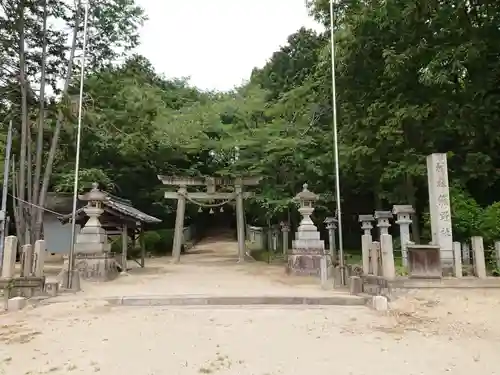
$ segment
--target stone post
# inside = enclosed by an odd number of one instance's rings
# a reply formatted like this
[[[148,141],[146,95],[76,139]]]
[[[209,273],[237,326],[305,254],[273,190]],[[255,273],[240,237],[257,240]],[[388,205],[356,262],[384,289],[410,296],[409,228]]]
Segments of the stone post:
[[[326,229],[328,230],[329,240],[329,244],[330,248],[329,248],[331,259],[332,264],[336,264],[337,258],[336,244],[336,240],[335,231],[337,227],[336,225],[338,221],[338,220],[333,217],[328,217],[324,220],[324,224],[326,224]]]
[[[122,272],[126,273],[128,269],[127,265],[128,245],[128,229],[126,224],[123,224],[122,229],[121,237],[122,243],[122,262],[121,260],[122,266]]]
[[[34,276],[38,277],[42,277],[44,274],[44,267],[46,252],[46,245],[44,240],[38,240],[35,242],[34,249],[34,266],[33,268],[34,272]]]
[[[495,249],[495,263],[497,268],[500,269],[500,241],[496,241],[494,245]]]
[[[374,276],[379,276],[379,259],[381,246],[380,248],[380,242],[374,241],[373,241],[370,247],[370,258],[371,274],[376,275]]]
[[[288,223],[282,222],[281,221],[282,241],[283,239],[282,248],[283,254],[285,261],[288,254],[289,240],[289,234],[290,228]]]
[[[16,260],[17,250],[18,241],[16,236],[6,236],[4,243],[4,248],[2,264],[2,275],[1,273],[2,278],[10,278],[14,277],[15,271],[15,264]]]
[[[460,242],[453,242],[454,254],[454,275],[455,277],[460,278],[463,276],[462,263],[461,250],[461,246]]]
[[[382,260],[382,272],[384,277],[388,279],[394,279],[396,275],[395,268],[393,248],[392,240],[392,236],[388,232],[390,225],[389,221],[392,217],[392,213],[389,211],[376,211],[374,216],[377,221],[377,226],[380,232],[380,241]]]
[[[430,213],[432,236],[432,244],[440,246],[441,261],[443,268],[449,268],[453,267],[453,249],[452,226],[449,192],[448,173],[446,153],[435,153],[427,156],[427,165]]]
[[[184,219],[185,213],[186,199],[185,195],[187,192],[186,186],[180,186],[178,190],[177,206],[176,213],[176,217],[174,235],[172,253],[172,261],[177,264],[180,260],[182,244],[183,233]]]
[[[371,231],[373,228],[372,222],[374,221],[373,215],[359,215],[358,221],[361,223],[361,228],[364,232],[361,238],[362,248],[362,260],[363,274],[369,274],[370,270],[370,249],[372,245],[372,236]]]
[[[484,253],[484,249],[483,238],[480,236],[475,236],[471,238],[473,254],[474,264],[475,273],[477,277],[482,279],[486,278],[486,267]]]
[[[468,265],[470,265],[470,247],[468,243],[466,242],[464,243],[462,243],[461,246],[462,254],[463,264]]]
[[[32,275],[33,265],[33,249],[31,244],[26,244],[22,246],[21,259],[21,276],[26,277],[30,276]]]
[[[397,218],[396,222],[399,226],[400,237],[402,258],[402,263],[404,267],[408,267],[408,259],[407,244],[411,241],[410,236],[410,226],[412,222],[411,215],[415,213],[415,211],[411,205],[393,205],[393,214],[395,214]]]
[[[236,210],[237,232],[238,250],[238,254],[239,262],[243,262],[245,259],[245,231],[244,208],[243,186],[242,184],[241,177],[235,181],[236,206]]]

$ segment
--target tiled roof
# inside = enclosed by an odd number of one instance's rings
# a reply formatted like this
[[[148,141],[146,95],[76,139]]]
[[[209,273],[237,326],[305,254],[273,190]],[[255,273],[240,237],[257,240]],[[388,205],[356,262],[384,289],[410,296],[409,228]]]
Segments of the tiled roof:
[[[155,223],[159,223],[162,221],[157,218],[147,214],[133,207],[131,201],[108,194],[109,198],[108,200],[102,202],[104,206],[105,206],[124,215],[144,223],[151,224]],[[59,219],[62,223],[66,223],[70,221],[72,215],[70,214],[60,217]],[[83,207],[78,209],[76,213],[77,217],[84,214]]]

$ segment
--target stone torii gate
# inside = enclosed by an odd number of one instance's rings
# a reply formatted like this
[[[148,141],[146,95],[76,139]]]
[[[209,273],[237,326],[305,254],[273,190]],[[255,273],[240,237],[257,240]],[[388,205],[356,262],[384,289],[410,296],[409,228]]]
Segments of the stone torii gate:
[[[243,192],[244,187],[249,186],[255,186],[259,184],[261,177],[233,178],[235,179],[209,177],[203,178],[187,178],[159,175],[158,177],[164,185],[174,186],[178,186],[177,192],[165,192],[165,199],[177,199],[177,203],[176,218],[172,253],[173,261],[177,263],[180,259],[185,212],[186,200],[198,205],[206,207],[218,207],[236,199],[236,214],[238,246],[238,252],[239,262],[244,261],[245,249],[245,240],[244,199],[254,196],[252,192]],[[188,192],[187,186],[202,186],[206,186],[206,192]],[[217,191],[217,186],[234,186],[234,192],[223,192]],[[205,201],[209,202],[218,201],[223,201],[215,204],[205,204],[199,201]]]

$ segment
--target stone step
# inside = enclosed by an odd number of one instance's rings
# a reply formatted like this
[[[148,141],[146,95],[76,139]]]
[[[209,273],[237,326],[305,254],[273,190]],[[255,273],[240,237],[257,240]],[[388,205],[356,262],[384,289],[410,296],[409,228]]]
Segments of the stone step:
[[[201,306],[205,305],[214,306],[231,306],[254,305],[293,305],[316,306],[361,306],[366,304],[368,299],[367,297],[348,295],[341,294],[341,295],[317,297],[291,296],[135,296],[113,297],[104,298],[109,304],[124,306]]]

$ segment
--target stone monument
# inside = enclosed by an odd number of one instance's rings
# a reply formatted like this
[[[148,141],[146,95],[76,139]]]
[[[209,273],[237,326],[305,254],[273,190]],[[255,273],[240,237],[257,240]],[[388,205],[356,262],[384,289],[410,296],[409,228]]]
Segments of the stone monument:
[[[442,153],[435,153],[427,156],[427,165],[430,215],[432,238],[432,244],[439,246],[442,267],[451,271],[453,267],[453,249],[452,226],[449,190],[447,160],[446,154]]]
[[[295,236],[296,240],[292,241],[292,250],[288,257],[287,268],[287,273],[299,275],[320,275],[321,265],[321,259],[326,256],[325,251],[324,241],[320,239],[320,233],[310,217],[314,211],[314,203],[319,197],[308,189],[308,184],[303,184],[303,191],[296,195],[294,200],[299,202],[300,206],[298,211],[303,216]]]
[[[75,264],[79,274],[82,279],[93,281],[106,281],[111,280],[117,277],[119,273],[118,266],[113,254],[110,253],[110,245],[107,240],[107,236],[105,231],[102,227],[99,218],[104,211],[102,207],[102,202],[109,199],[107,195],[99,190],[97,183],[94,183],[92,190],[83,195],[79,196],[79,199],[88,203],[83,209],[89,219],[76,237],[75,248],[76,259]]]
[[[325,218],[324,223],[326,226],[327,231],[328,229],[329,241],[329,247],[331,260],[333,264],[336,264],[337,262],[336,238],[335,231],[337,228],[337,226],[338,220],[334,217],[329,217]]]

